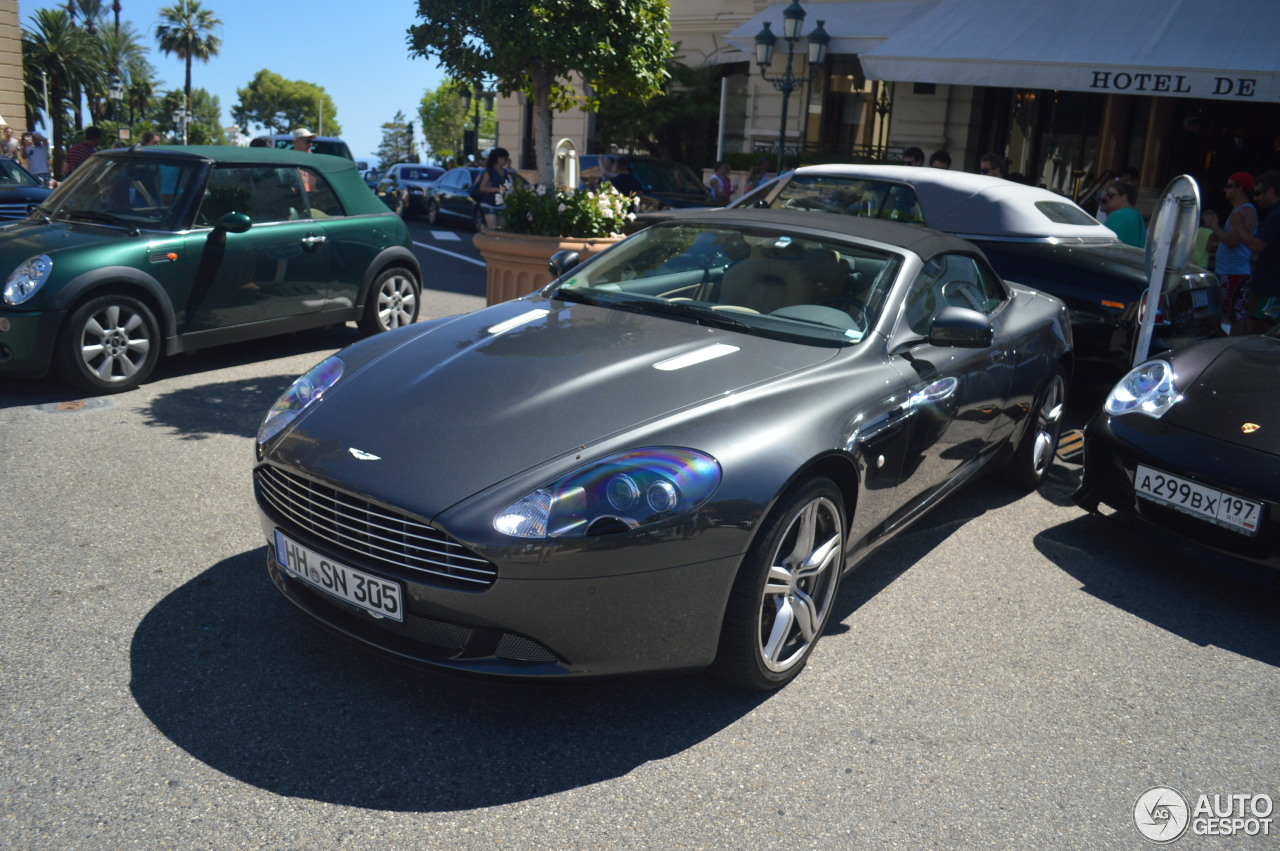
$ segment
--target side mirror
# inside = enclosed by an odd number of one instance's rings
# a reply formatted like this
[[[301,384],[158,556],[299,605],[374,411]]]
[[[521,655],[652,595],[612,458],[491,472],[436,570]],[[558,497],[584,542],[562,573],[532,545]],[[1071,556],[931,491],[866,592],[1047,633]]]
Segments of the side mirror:
[[[243,233],[250,229],[252,221],[248,215],[240,212],[231,212],[224,215],[217,223],[216,229],[230,233],[237,234]]]
[[[990,345],[994,336],[992,325],[985,315],[975,310],[953,306],[948,306],[940,310],[934,317],[930,327],[929,342],[934,345],[968,348],[982,348]]]
[[[368,162],[362,160],[360,161],[356,161],[356,166],[358,171],[367,171],[369,167]]]
[[[553,253],[548,262],[548,270],[554,277],[558,277],[578,265],[580,261],[580,256],[578,252],[566,249]]]

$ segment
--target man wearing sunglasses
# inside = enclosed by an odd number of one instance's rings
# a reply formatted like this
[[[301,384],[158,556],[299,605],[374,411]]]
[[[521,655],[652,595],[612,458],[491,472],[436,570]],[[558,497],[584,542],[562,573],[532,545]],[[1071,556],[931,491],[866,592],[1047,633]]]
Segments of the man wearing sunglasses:
[[[1146,222],[1134,206],[1137,199],[1137,190],[1133,184],[1119,180],[1107,187],[1100,198],[1100,209],[1107,214],[1104,224],[1116,233],[1121,242],[1140,248],[1145,247],[1146,233]]]
[[[1249,301],[1249,332],[1260,333],[1275,325],[1280,318],[1280,193],[1280,171],[1270,170],[1259,175],[1254,186],[1254,199],[1265,212],[1256,234],[1241,234],[1242,242],[1258,254],[1251,277],[1244,287]]]
[[[1210,209],[1202,214],[1203,225],[1210,229],[1218,241],[1214,269],[1219,279],[1223,315],[1230,321],[1232,334],[1248,333],[1245,327],[1249,309],[1242,285],[1250,273],[1251,250],[1242,240],[1243,234],[1254,234],[1257,229],[1257,210],[1250,201],[1254,187],[1254,178],[1248,172],[1237,172],[1230,175],[1224,187],[1224,193],[1232,208],[1225,226],[1220,226],[1217,211]]]

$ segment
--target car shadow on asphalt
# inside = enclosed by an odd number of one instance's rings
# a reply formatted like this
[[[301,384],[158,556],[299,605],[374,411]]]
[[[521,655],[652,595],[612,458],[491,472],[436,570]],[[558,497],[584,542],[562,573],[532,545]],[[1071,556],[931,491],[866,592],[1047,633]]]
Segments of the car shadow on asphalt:
[[[1038,533],[1033,543],[1044,556],[1081,583],[1083,592],[1201,647],[1213,646],[1274,666],[1280,666],[1280,581],[1272,574],[1212,557],[1203,561],[1161,546],[1114,518],[1087,514]]]
[[[282,795],[379,810],[440,811],[479,808],[526,800],[619,777],[648,762],[681,753],[746,716],[767,697],[739,692],[706,677],[675,677],[576,687],[510,686],[447,678],[399,664],[329,634],[282,598],[267,578],[265,548],[236,555],[213,566],[166,596],[140,621],[131,643],[131,689],[138,705],[160,732],[203,763],[238,780]]]
[[[255,437],[262,420],[275,402],[298,376],[290,374],[284,374],[208,384],[175,390],[155,397],[144,412],[147,426],[164,428],[184,440],[201,440],[215,433],[250,438]]]

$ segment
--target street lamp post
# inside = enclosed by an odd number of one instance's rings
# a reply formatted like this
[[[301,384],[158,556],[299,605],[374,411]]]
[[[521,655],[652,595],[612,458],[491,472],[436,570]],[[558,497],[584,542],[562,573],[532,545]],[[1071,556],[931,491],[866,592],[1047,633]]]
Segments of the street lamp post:
[[[181,130],[183,146],[187,144],[188,135],[188,127],[187,123],[189,115],[186,107],[180,107],[175,110],[174,114]]]
[[[111,116],[112,120],[118,120],[120,111],[120,103],[123,97],[123,84],[119,77],[112,77],[109,84],[109,97],[112,105]]]
[[[484,99],[484,107],[486,111],[493,111],[496,92],[488,90],[483,90],[477,85],[473,90],[463,90],[461,96],[464,112],[471,110],[474,103],[473,124],[470,140],[464,140],[464,155],[479,156],[479,131],[481,119],[480,99]]]
[[[793,58],[796,44],[801,38],[800,31],[806,14],[798,0],[794,0],[783,12],[783,37],[787,44],[787,61],[784,73],[778,77],[771,77],[765,72],[771,63],[777,38],[771,30],[771,22],[764,22],[762,31],[755,37],[756,51],[756,62],[760,69],[761,78],[770,83],[782,94],[782,113],[778,144],[777,173],[783,172],[789,96],[794,91],[812,81],[820,71],[831,39],[823,27],[824,21],[819,19],[817,26],[808,36],[808,74],[797,74],[793,72]]]

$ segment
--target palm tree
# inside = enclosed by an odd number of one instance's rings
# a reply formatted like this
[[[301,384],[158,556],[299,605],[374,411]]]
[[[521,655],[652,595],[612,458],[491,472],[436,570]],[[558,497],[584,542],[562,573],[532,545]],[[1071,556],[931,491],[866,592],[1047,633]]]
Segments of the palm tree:
[[[162,21],[156,27],[155,35],[162,53],[166,55],[176,55],[185,61],[185,84],[184,89],[186,109],[190,112],[192,87],[191,72],[193,58],[205,63],[220,53],[221,41],[213,32],[223,24],[212,11],[203,8],[198,0],[178,0],[175,4],[158,10]]]
[[[54,174],[60,174],[68,107],[68,95],[79,85],[90,82],[99,76],[102,63],[100,46],[96,39],[74,23],[67,11],[59,8],[37,10],[33,15],[31,26],[23,31],[23,60],[29,82],[28,92],[36,94],[35,81],[43,70],[48,80],[48,104],[43,104],[51,125],[54,157]],[[38,92],[43,102],[43,77]]]
[[[105,63],[105,73],[103,77],[115,77],[124,89],[131,89],[133,85],[133,76],[140,68],[147,67],[146,58],[146,48],[142,45],[139,34],[130,23],[126,22],[117,28],[109,24],[103,11],[97,30],[97,37],[102,47]],[[100,99],[109,93],[104,87],[111,82],[100,77],[94,94]],[[100,115],[95,116],[95,120],[100,120],[104,116]],[[119,115],[112,117],[119,121]]]

